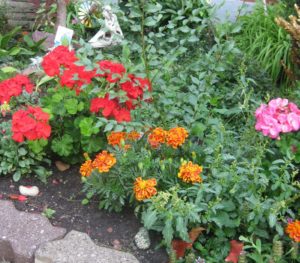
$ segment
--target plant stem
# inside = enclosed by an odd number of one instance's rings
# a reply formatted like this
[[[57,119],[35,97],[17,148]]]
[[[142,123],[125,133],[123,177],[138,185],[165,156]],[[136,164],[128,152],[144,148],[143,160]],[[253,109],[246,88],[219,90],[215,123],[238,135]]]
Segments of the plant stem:
[[[150,80],[150,77],[148,63],[146,53],[145,33],[144,31],[145,27],[145,13],[144,8],[145,0],[142,0],[141,3],[141,9],[142,13],[141,22],[141,34],[142,52],[142,56],[146,73],[148,79]]]

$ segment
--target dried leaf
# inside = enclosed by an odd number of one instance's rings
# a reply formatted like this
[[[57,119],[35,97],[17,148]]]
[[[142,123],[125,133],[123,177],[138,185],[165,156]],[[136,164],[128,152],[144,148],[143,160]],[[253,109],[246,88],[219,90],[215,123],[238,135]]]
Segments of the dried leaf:
[[[199,228],[193,228],[189,233],[189,235],[191,242],[187,242],[180,240],[174,240],[172,241],[172,245],[173,249],[176,253],[177,258],[184,257],[184,256],[186,249],[191,249],[193,245],[193,244],[198,237],[205,229],[201,227],[197,227]]]
[[[243,247],[243,243],[241,242],[235,241],[237,240],[233,240],[231,241],[230,242],[230,246],[231,248],[229,254],[226,258],[225,261],[228,262],[238,263],[239,258],[241,251],[242,253]]]

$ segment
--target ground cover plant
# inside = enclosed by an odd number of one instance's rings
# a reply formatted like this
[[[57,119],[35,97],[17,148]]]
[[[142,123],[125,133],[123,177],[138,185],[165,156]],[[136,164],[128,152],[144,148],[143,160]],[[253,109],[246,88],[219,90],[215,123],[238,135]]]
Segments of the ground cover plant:
[[[235,42],[236,25],[215,28],[211,21],[211,8],[203,1],[176,2],[174,6],[168,1],[132,1],[121,1],[118,12],[125,39],[121,46],[97,52],[81,39],[76,50],[60,45],[44,56],[41,66],[43,74],[33,79],[11,72],[0,82],[1,90],[0,98],[2,114],[7,114],[7,119],[1,122],[2,131],[0,156],[2,173],[14,174],[13,178],[18,181],[22,175],[40,168],[46,156],[72,164],[81,163],[79,171],[86,196],[82,201],[85,206],[97,202],[100,209],[121,212],[128,206],[132,207],[146,229],[162,233],[162,242],[171,257],[169,262],[246,262],[299,262],[297,251],[299,240],[299,162],[298,137],[300,126],[300,97],[297,89],[277,90],[266,72],[271,68],[257,69],[257,62],[250,60],[241,48],[242,33]],[[281,70],[275,65],[273,80],[280,78]],[[286,46],[285,38],[279,38],[278,44]],[[47,176],[44,169],[40,177],[44,182]],[[269,41],[270,50],[276,50],[274,43]],[[280,30],[274,21],[273,30]],[[265,56],[265,62],[272,64],[270,60]],[[264,51],[258,47],[255,53]]]

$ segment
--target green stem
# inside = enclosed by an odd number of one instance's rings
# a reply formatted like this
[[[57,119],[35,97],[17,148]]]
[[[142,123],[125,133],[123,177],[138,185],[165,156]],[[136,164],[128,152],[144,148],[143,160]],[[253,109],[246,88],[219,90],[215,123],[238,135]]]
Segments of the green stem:
[[[142,15],[141,20],[141,34],[142,52],[142,56],[146,73],[148,79],[150,80],[150,77],[148,63],[146,55],[146,51],[145,34],[144,30],[145,28],[145,13],[144,8],[145,0],[142,0],[141,3],[141,11]]]

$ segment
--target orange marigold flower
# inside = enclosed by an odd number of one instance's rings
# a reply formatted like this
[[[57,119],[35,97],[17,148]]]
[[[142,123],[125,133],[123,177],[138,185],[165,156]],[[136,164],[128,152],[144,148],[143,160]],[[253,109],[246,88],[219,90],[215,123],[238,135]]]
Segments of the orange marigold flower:
[[[288,224],[285,230],[287,234],[288,234],[290,238],[294,240],[296,242],[300,242],[300,222],[299,220],[295,220],[295,221],[288,223]]]
[[[92,164],[94,168],[98,169],[99,173],[108,172],[112,166],[116,163],[116,159],[113,154],[108,153],[107,151],[103,151],[97,155]]]
[[[176,127],[171,129],[167,132],[166,139],[166,143],[170,146],[175,149],[177,149],[177,147],[182,145],[185,141],[185,140],[188,136],[188,133],[186,129],[181,127]]]
[[[81,165],[80,170],[80,174],[85,177],[89,177],[91,174],[93,170],[93,167],[92,162],[89,158],[89,160],[87,160]]]
[[[200,175],[203,169],[202,167],[196,164],[194,164],[190,161],[188,162],[184,161],[186,162],[183,162],[180,168],[180,170],[178,174],[178,177],[181,178],[184,182],[189,183],[194,183],[198,182],[198,183],[202,182],[202,179]]]
[[[149,134],[148,139],[149,144],[154,148],[158,148],[160,145],[161,144],[165,142],[166,136],[166,131],[159,127],[157,128],[156,128]]]
[[[141,135],[141,134],[135,131],[133,131],[129,132],[126,136],[126,139],[133,141],[135,141],[139,139],[140,139]]]
[[[124,141],[125,141],[126,133],[124,132],[112,132],[108,135],[107,140],[108,138],[108,144],[112,145],[113,146],[121,146],[123,140]]]
[[[157,191],[155,187],[157,184],[156,179],[152,178],[152,179],[143,180],[142,177],[137,177],[134,183],[134,189],[135,197],[138,201],[142,201],[142,200],[151,198],[153,196],[157,193]]]

